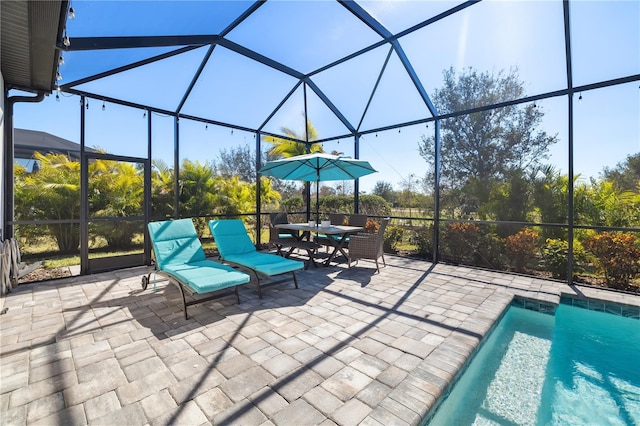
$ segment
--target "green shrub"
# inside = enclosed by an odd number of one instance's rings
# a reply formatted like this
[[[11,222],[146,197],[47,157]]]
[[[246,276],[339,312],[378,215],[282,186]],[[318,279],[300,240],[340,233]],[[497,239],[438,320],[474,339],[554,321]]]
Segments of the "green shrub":
[[[595,264],[604,274],[606,283],[610,287],[618,289],[626,289],[630,282],[640,275],[640,248],[634,235],[626,233],[603,232],[590,238],[585,241],[586,248],[595,255]]]
[[[328,196],[321,196],[319,200],[319,210],[326,213],[342,213],[349,214],[354,213],[354,196],[330,195]],[[389,216],[391,213],[391,207],[382,197],[371,194],[364,194],[359,196],[359,214],[374,216]],[[315,208],[315,198],[313,198],[312,206]]]
[[[455,222],[449,224],[442,236],[442,247],[444,256],[456,263],[465,262],[471,262],[476,251],[479,245],[480,233],[480,229],[476,224],[470,223],[465,223]]]
[[[383,248],[384,252],[393,253],[397,253],[397,245],[402,241],[404,234],[404,228],[400,226],[393,225],[389,225],[385,230],[383,244]]]
[[[423,256],[432,256],[433,252],[432,242],[433,236],[433,226],[428,226],[419,229],[413,230],[410,235],[409,240],[411,244],[416,246],[416,254]]]
[[[475,264],[479,266],[495,269],[501,269],[504,264],[504,240],[495,233],[490,232],[480,236],[478,249],[475,254]]]
[[[319,197],[319,207],[320,211],[324,212],[333,213],[331,212],[340,213],[353,213],[354,209],[354,200],[353,196],[335,195],[330,195],[326,196]],[[315,194],[313,194],[312,199],[312,205],[315,209]]]
[[[552,277],[562,279],[566,279],[568,275],[568,242],[560,239],[547,238],[546,242],[542,249],[542,255],[545,265],[546,270],[552,274]]]
[[[118,250],[129,249],[137,245],[133,240],[135,235],[143,234],[143,226],[142,222],[128,221],[121,221],[116,223],[108,222],[97,222],[90,225],[90,233],[100,236],[106,240],[109,249]]]
[[[540,238],[538,233],[530,228],[526,228],[521,231],[513,235],[506,237],[505,242],[505,254],[509,261],[510,265],[515,271],[522,272],[534,261],[537,255]]]
[[[568,278],[568,261],[569,257],[568,242],[564,240],[548,238],[542,248],[542,255],[544,262],[546,271],[550,272],[553,278],[564,279]],[[573,268],[576,272],[579,268],[579,263],[586,259],[586,254],[582,245],[579,241],[574,240],[573,249],[573,255],[574,261]]]
[[[285,211],[289,212],[300,211],[303,209],[304,203],[302,196],[294,196],[281,201],[281,206]]]
[[[391,213],[391,208],[387,201],[383,198],[377,195],[373,194],[362,194],[359,198],[359,213],[368,215],[373,216],[389,216]],[[351,201],[353,204],[353,199],[351,196]]]

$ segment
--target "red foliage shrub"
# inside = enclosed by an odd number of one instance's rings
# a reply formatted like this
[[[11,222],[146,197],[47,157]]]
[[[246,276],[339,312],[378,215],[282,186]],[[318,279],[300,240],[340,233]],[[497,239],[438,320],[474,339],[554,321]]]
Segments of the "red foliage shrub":
[[[480,229],[476,224],[470,223],[463,223],[455,222],[448,225],[442,237],[442,244],[444,253],[450,257],[454,262],[459,263],[465,261],[471,261],[475,252],[478,247],[480,235]]]
[[[640,247],[636,238],[633,234],[609,232],[603,232],[586,240],[584,244],[586,248],[594,254],[596,266],[604,273],[606,283],[610,287],[618,289],[626,289],[632,280],[640,275]]]
[[[378,232],[380,226],[378,222],[372,219],[367,219],[365,226],[365,230],[369,233],[370,233],[374,234]]]
[[[539,233],[529,228],[526,228],[521,231],[513,235],[506,237],[505,246],[506,251],[505,254],[514,270],[521,272],[523,272],[528,265],[535,260],[538,253],[538,248],[540,240]]]

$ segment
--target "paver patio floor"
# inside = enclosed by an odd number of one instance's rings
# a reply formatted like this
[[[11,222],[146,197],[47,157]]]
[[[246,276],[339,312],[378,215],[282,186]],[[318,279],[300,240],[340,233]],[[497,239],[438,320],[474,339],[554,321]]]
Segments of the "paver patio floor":
[[[240,290],[241,303],[236,306],[234,296],[189,308],[190,319],[184,320],[178,288],[160,278],[144,292],[139,281],[148,267],[19,286],[3,300],[8,312],[0,317],[0,423],[15,425],[35,424],[156,425],[166,424],[385,425],[419,424],[491,327],[516,295],[533,303],[559,304],[560,293],[640,306],[640,297],[533,278],[387,256],[387,266],[377,275],[373,263],[362,261],[356,269],[339,266],[311,268],[298,274],[300,289],[288,282],[264,289],[260,300],[252,283]]]

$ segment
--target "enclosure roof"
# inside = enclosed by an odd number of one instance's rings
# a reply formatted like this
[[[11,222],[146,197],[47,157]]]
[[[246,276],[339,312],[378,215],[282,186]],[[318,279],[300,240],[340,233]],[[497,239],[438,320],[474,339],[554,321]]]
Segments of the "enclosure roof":
[[[637,12],[637,5],[626,2],[500,2],[475,0],[463,1],[355,1],[351,0],[297,1],[73,1],[76,18],[68,20],[56,43],[64,56],[59,90],[163,114],[270,135],[282,135],[284,127],[299,129],[311,122],[325,140],[385,130],[400,125],[423,124],[452,111],[438,111],[431,99],[442,83],[443,71],[450,68],[459,71],[471,68],[497,73],[517,67],[532,93],[514,95],[519,99],[500,99],[492,102],[532,100],[550,94],[567,94],[579,89],[582,74],[591,77],[593,68],[608,67],[615,72],[607,72],[596,82],[622,76],[628,81],[639,80],[638,25],[608,21],[607,8],[623,7],[627,15]],[[572,44],[571,35],[573,31],[591,37]],[[545,33],[537,32],[536,25],[544,19]],[[603,22],[592,23],[591,16],[597,16]],[[468,110],[484,105],[464,105]],[[617,52],[614,58],[606,58],[609,52]],[[576,17],[570,24],[569,11]]]
[[[426,91],[397,39],[401,34],[408,34],[476,2],[421,2],[420,14],[393,20],[394,30],[387,27],[368,11],[376,8],[376,2],[334,1],[288,2],[271,1],[101,2],[74,2],[76,19],[67,23],[70,46],[59,42],[58,47],[64,51],[65,65],[60,69],[64,79],[59,86],[62,90],[103,100],[218,124],[226,123],[241,129],[279,134],[281,124],[276,116],[286,109],[295,109],[312,121],[332,120],[332,136],[354,134],[366,126],[366,110],[372,102],[375,90],[382,85],[385,68],[400,68],[412,103],[419,109],[414,118],[433,117],[435,109]],[[343,111],[343,102],[333,96],[331,84],[338,78],[364,79],[365,88],[360,90],[358,112]]]

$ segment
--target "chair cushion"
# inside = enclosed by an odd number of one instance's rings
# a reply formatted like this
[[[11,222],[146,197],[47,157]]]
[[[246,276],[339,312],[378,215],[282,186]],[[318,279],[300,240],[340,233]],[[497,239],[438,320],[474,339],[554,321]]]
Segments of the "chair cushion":
[[[250,276],[244,273],[237,271],[231,267],[207,259],[190,263],[177,265],[171,264],[166,266],[163,270],[177,277],[181,282],[189,287],[199,294],[210,292],[246,283],[250,281]]]
[[[244,224],[241,220],[233,219],[227,220],[213,220],[209,222],[210,229],[222,258],[225,259],[229,256],[256,252],[256,248],[248,235]]]
[[[229,262],[238,264],[255,270],[265,275],[270,276],[296,271],[304,268],[304,264],[303,262],[287,259],[277,255],[265,253],[254,252],[237,255],[224,256],[224,260]]]
[[[158,269],[163,270],[167,265],[171,265],[189,263],[206,259],[206,257],[191,219],[181,219],[177,220],[158,222],[152,222],[148,224],[148,229],[153,246]]]

